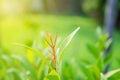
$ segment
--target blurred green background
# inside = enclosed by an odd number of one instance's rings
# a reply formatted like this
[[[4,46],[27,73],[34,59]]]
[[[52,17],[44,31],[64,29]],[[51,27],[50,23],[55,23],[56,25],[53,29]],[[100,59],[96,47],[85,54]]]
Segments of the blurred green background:
[[[88,58],[91,58],[91,61],[88,62],[90,63],[95,60],[85,46],[89,43],[96,43],[98,39],[97,36],[96,32],[96,28],[99,26],[104,30],[105,7],[107,3],[107,0],[0,0],[0,50],[0,54],[8,54],[6,55],[14,54],[18,54],[23,56],[27,53],[25,49],[18,46],[13,45],[13,43],[18,43],[25,44],[29,46],[33,45],[34,40],[40,39],[45,31],[49,31],[53,35],[58,32],[58,36],[61,38],[64,38],[75,29],[79,26],[81,27],[80,31],[76,34],[68,48],[66,49],[65,54],[63,60],[64,62],[68,62],[73,58],[74,58],[79,61],[83,61]],[[118,14],[116,19],[115,20],[115,24],[114,29],[115,27],[113,38],[112,55],[113,53],[111,65],[110,69],[115,69],[120,67],[119,62],[116,60],[120,59],[119,52],[120,54],[120,49],[119,51],[120,45],[120,6],[120,1],[118,0],[117,9],[118,7],[117,14]]]

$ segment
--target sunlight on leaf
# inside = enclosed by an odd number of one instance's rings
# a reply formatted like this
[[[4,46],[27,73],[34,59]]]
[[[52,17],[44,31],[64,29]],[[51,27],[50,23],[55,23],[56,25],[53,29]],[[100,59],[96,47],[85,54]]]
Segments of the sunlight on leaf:
[[[13,44],[19,46],[24,47],[31,50],[37,54],[41,59],[45,61],[45,62],[49,67],[52,71],[52,67],[49,63],[46,57],[39,51],[30,47],[23,44],[15,43]]]
[[[21,76],[19,71],[17,69],[13,68],[10,68],[7,70],[7,74],[14,74],[15,76],[18,80],[22,80],[23,78],[23,76]]]
[[[61,80],[59,74],[54,70],[52,70],[48,75],[45,79],[44,77],[44,80]]]
[[[106,74],[105,75],[106,78],[108,78],[119,72],[120,72],[120,69],[115,69],[117,70],[113,70],[109,72]]]
[[[35,70],[33,66],[29,63],[27,59],[24,58],[19,56],[13,55],[12,57],[22,63],[24,67],[28,70],[30,70],[31,73],[30,73],[32,77],[36,79],[37,80],[37,75]]]
[[[58,63],[60,63],[60,62],[62,58],[64,53],[63,54],[64,51],[67,47],[77,32],[79,31],[80,27],[78,27],[78,28],[74,30],[71,34],[66,37],[61,44],[60,50],[60,54]]]
[[[34,56],[33,52],[29,49],[27,49],[27,59],[32,63],[34,63]]]
[[[100,76],[100,80],[107,80],[107,78],[105,78],[105,77],[101,72]]]

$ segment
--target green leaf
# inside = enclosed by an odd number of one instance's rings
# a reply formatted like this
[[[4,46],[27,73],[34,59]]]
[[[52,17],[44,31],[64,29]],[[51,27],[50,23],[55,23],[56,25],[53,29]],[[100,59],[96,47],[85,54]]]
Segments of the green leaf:
[[[15,43],[14,44],[14,45],[18,45],[19,46],[24,47],[31,50],[37,54],[43,61],[46,61],[44,62],[48,65],[51,70],[53,69],[51,65],[49,63],[46,57],[39,51],[30,47],[23,44]]]
[[[69,79],[74,80],[76,75],[77,74],[73,74],[76,72],[77,67],[74,66],[76,66],[75,62],[73,65],[71,61],[71,63],[67,62],[64,62],[62,66],[63,67],[62,70],[61,74],[64,79],[66,79],[71,80]],[[75,67],[75,68],[74,69],[74,67]],[[77,71],[78,71],[78,70],[77,69]]]
[[[52,70],[48,75],[48,76],[43,79],[45,80],[61,80],[60,77],[60,75],[54,70]]]
[[[78,64],[80,67],[82,72],[86,75],[89,80],[94,80],[95,79],[90,69],[90,67],[89,67],[83,63],[81,62],[78,63]]]
[[[6,72],[7,66],[1,58],[1,55],[0,58],[0,79],[6,75]]]
[[[26,60],[28,59],[22,58],[23,57],[13,55],[13,59],[14,58],[21,62],[25,68],[31,72],[32,73],[30,73],[35,80],[39,79],[37,77],[37,73],[33,66]]]
[[[23,78],[23,76],[21,76],[19,71],[17,69],[13,68],[9,68],[7,71],[7,74],[13,74],[15,79],[20,80],[24,79]]]
[[[32,50],[28,49],[27,50],[27,58],[29,62],[33,64],[35,59],[35,57]]]
[[[89,67],[92,71],[94,75],[94,76],[96,79],[99,78],[100,74],[100,71],[97,65],[91,65],[93,66]]]
[[[97,60],[96,64],[99,69],[100,72],[103,72],[104,68],[104,61],[103,56],[100,56]]]
[[[120,72],[120,69],[115,69],[117,70],[113,70],[109,72],[106,74],[105,73],[105,78],[107,78],[107,79],[112,76],[119,72]]]
[[[97,27],[96,30],[97,34],[99,38],[102,36],[102,31],[101,27]]]
[[[42,78],[42,73],[44,69],[45,65],[45,63],[46,62],[42,61],[40,67],[39,65],[38,74],[37,72],[39,80]]]
[[[111,61],[113,53],[112,55],[112,52],[111,52],[105,56],[104,61],[105,65],[106,65]]]
[[[111,44],[112,43],[112,39],[110,39],[106,41],[105,44],[105,48],[107,49]]]
[[[2,56],[1,54],[1,57],[5,62],[8,66],[14,66],[14,63],[11,57],[7,55],[3,54]]]
[[[95,58],[98,58],[100,54],[99,49],[98,51],[97,47],[92,44],[87,44],[87,47],[88,49]]]
[[[74,30],[71,34],[66,37],[61,44],[60,51],[60,55],[58,61],[59,64],[62,58],[64,53],[63,54],[64,51],[67,47],[77,32],[79,31],[80,27],[78,27],[78,28]]]
[[[103,43],[109,38],[109,34],[104,34],[104,35],[100,37],[100,42]]]

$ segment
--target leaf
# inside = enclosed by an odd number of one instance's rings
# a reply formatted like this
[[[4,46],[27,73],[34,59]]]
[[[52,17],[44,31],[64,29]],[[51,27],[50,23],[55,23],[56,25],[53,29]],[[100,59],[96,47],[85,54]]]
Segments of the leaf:
[[[40,66],[38,70],[38,74],[37,72],[39,80],[42,78],[42,73],[44,69],[45,65],[45,63],[46,62],[42,61]]]
[[[30,73],[35,80],[39,79],[37,77],[37,73],[35,69],[33,67],[27,60],[28,59],[22,58],[23,57],[13,55],[13,59],[14,58],[21,62],[25,68],[31,72],[32,73]]]
[[[102,30],[100,26],[99,25],[96,29],[97,34],[99,38],[102,36]]]
[[[16,79],[17,77],[17,80],[22,80],[23,78],[23,76],[21,76],[19,71],[17,69],[13,68],[9,68],[7,71],[7,74],[14,74],[14,78]]]
[[[34,63],[34,56],[33,52],[29,49],[27,49],[27,58],[30,63]]]
[[[100,37],[100,42],[103,43],[109,38],[109,34],[104,34],[104,35]]]
[[[4,54],[0,56],[2,57],[1,58],[5,61],[8,66],[14,66],[14,63],[10,56]]]
[[[96,64],[99,69],[100,72],[103,72],[104,68],[104,61],[102,56],[100,56],[97,60]]]
[[[105,43],[105,47],[106,49],[111,45],[112,41],[112,39],[108,39]]]
[[[7,66],[1,58],[1,55],[0,57],[0,77],[4,77],[6,74],[6,68]]]
[[[89,67],[92,71],[94,73],[94,77],[99,78],[100,74],[100,71],[98,67],[96,66],[98,65],[91,65],[93,66]]]
[[[101,72],[100,76],[100,80],[107,80],[103,74]]]
[[[119,72],[120,72],[120,69],[115,69],[117,70],[113,70],[109,72],[106,74],[105,73],[105,78],[107,78],[107,79],[112,76]]]
[[[53,69],[51,65],[49,63],[46,57],[39,51],[30,47],[23,44],[15,43],[14,44],[14,45],[18,45],[19,46],[24,47],[31,50],[37,54],[43,61],[46,61],[44,62],[48,65],[51,70]]]
[[[111,52],[105,56],[104,61],[105,65],[106,65],[111,61],[113,53],[112,55],[112,52]]]
[[[58,61],[59,64],[62,58],[64,53],[63,54],[64,51],[67,47],[77,32],[79,31],[80,27],[78,27],[78,28],[74,30],[71,34],[66,37],[61,44],[60,51],[60,55]]]
[[[48,75],[48,76],[43,79],[45,80],[61,80],[60,77],[60,75],[54,70],[52,70]]]
[[[96,46],[95,46],[91,44],[87,44],[87,47],[88,49],[95,58],[98,58],[99,57],[100,53]]]
[[[83,63],[81,61],[80,63],[79,61],[78,66],[80,66],[82,72],[86,75],[89,80],[94,80],[95,79],[90,69],[90,67],[89,67]]]
[[[76,64],[72,64],[72,62],[70,63],[69,62],[64,62],[63,64],[65,65],[62,66],[63,68],[62,68],[62,72],[61,73],[62,76],[64,79],[67,79],[70,80],[71,79],[71,80],[74,80],[74,78],[75,78],[76,74],[74,74],[76,72],[76,69],[78,72],[77,67],[75,67],[76,66]],[[75,67],[75,68],[74,68]]]

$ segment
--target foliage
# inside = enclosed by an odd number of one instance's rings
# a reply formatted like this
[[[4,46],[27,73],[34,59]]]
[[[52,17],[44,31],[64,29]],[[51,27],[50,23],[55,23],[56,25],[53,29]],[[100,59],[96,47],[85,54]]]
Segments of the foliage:
[[[22,56],[14,54],[3,54],[2,50],[0,56],[0,68],[1,66],[0,72],[1,72],[0,76],[0,80],[27,80],[25,79],[32,80],[64,80],[68,79],[75,80],[97,80],[95,79],[102,80],[111,80],[119,78],[119,76],[114,77],[112,76],[118,75],[116,74],[120,72],[120,69],[113,70],[109,71],[106,73],[105,74],[103,73],[106,68],[106,66],[110,64],[111,63],[111,59],[112,53],[107,54],[109,55],[104,55],[104,51],[108,48],[112,41],[111,39],[107,40],[109,36],[108,34],[103,35],[102,32],[103,31],[99,28],[97,28],[98,40],[99,41],[95,44],[88,44],[87,47],[91,54],[90,54],[94,60],[93,62],[89,63],[88,62],[92,60],[90,58],[86,58],[86,60],[82,61],[83,60],[78,61],[74,58],[71,58],[71,60],[64,62],[66,61],[61,61],[63,57],[63,53],[65,49],[71,41],[74,36],[78,31],[80,28],[78,27],[77,29],[72,32],[69,36],[64,39],[62,43],[61,43],[57,40],[59,39],[57,34],[54,41],[53,42],[53,38],[49,32],[47,32],[47,39],[45,36],[43,37],[46,42],[46,43],[39,44],[35,41],[32,48],[22,44],[14,43],[14,45],[21,46],[26,48],[26,55]],[[48,54],[51,53],[50,55]],[[48,43],[48,47],[47,45]],[[41,45],[41,49],[40,47]],[[59,44],[61,45],[58,45]]]
[[[109,71],[106,73],[104,73],[105,70],[107,65],[111,64],[112,60],[111,62],[112,57],[112,53],[107,54],[109,55],[104,55],[104,51],[109,47],[112,41],[111,39],[107,40],[109,36],[108,34],[103,35],[102,32],[102,31],[98,26],[97,30],[98,38],[98,42],[95,44],[88,44],[87,47],[92,57],[90,58],[86,58],[86,60],[76,61],[74,58],[74,62],[70,63],[66,63],[65,62],[66,66],[64,64],[62,75],[63,75],[63,79],[81,80],[107,80],[112,78],[113,79],[112,80],[117,79],[120,77],[118,76],[113,78],[111,77],[113,76],[120,71],[118,70],[120,69],[112,70],[114,71]],[[94,58],[94,60],[95,61],[91,61],[91,58]],[[92,62],[90,63],[89,63],[90,61]],[[81,73],[79,72],[80,70],[81,72]],[[78,74],[79,76],[79,77],[77,76]],[[83,73],[83,77],[82,75]],[[75,71],[72,71],[73,70]],[[70,71],[72,72],[69,72]]]
[[[1,77],[0,79],[3,80],[3,79],[8,80],[8,79],[10,80],[14,79],[14,80],[18,79],[19,80],[27,80],[25,79],[31,80],[35,79],[36,80],[44,79],[45,80],[61,80],[60,77],[60,76],[56,69],[56,65],[58,61],[56,61],[61,59],[57,59],[55,48],[55,47],[57,40],[57,35],[53,44],[52,39],[52,37],[49,32],[48,35],[48,39],[49,37],[52,43],[50,44],[46,39],[46,41],[50,47],[51,47],[53,52],[52,53],[54,57],[53,59],[56,60],[52,62],[54,62],[54,68],[52,68],[51,60],[50,62],[45,55],[41,52],[40,51],[35,49],[22,44],[14,43],[14,45],[25,47],[27,50],[27,54],[26,56],[14,55],[4,55],[2,54],[1,58],[0,56],[1,61],[0,59],[2,65],[0,66],[4,68],[2,69],[1,70],[2,74],[0,75]],[[60,48],[62,48],[61,51],[63,56],[63,52],[62,52],[68,45],[72,39],[73,37],[79,29],[79,27],[74,31],[63,41],[68,41],[68,43],[64,43],[65,46]],[[47,64],[48,66],[45,65]],[[32,57],[32,61],[31,59]],[[45,68],[46,66],[46,70]],[[37,54],[34,54],[35,53]],[[61,57],[61,54],[60,55]]]

